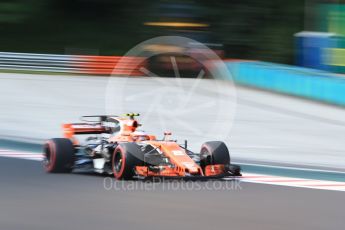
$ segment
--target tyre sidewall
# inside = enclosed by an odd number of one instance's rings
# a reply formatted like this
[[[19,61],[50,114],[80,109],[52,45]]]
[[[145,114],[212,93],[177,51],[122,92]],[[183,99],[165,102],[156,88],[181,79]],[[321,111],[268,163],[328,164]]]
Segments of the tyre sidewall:
[[[50,156],[49,163],[45,165],[44,166],[46,172],[53,173],[67,173],[72,171],[74,165],[75,155],[74,153],[75,151],[73,144],[69,139],[63,138],[53,138],[55,139],[48,140],[46,143],[44,147],[44,151],[49,150],[50,152]]]

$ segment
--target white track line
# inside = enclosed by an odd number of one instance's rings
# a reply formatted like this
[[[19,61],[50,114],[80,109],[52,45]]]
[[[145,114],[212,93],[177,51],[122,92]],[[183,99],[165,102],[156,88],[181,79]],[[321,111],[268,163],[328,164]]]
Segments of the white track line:
[[[345,174],[345,172],[333,170],[315,169],[310,168],[296,167],[277,166],[275,166],[264,164],[257,164],[247,163],[233,162],[234,164],[238,164],[248,166],[256,166],[269,168],[282,169],[295,170],[302,171],[319,172],[331,173],[335,173],[340,174],[338,173]]]
[[[23,152],[19,152],[8,150],[0,150],[0,157],[16,158],[29,160],[42,161],[43,159],[43,155],[41,153]]]
[[[269,175],[255,174],[247,173],[243,173],[243,175],[240,179],[241,181],[246,182],[254,183],[267,184],[285,186],[296,187],[307,188],[327,190],[344,191],[345,191],[345,182],[330,181],[309,179],[299,178],[285,177]]]
[[[259,174],[243,173],[244,176],[237,178],[244,182],[265,184],[285,186],[306,188],[328,190],[341,191],[345,191],[345,182],[341,182],[320,180],[316,180],[300,178],[285,177],[279,176]],[[24,152],[19,152],[8,150],[0,150],[0,157],[16,158],[29,160],[42,161],[44,156],[40,153]]]

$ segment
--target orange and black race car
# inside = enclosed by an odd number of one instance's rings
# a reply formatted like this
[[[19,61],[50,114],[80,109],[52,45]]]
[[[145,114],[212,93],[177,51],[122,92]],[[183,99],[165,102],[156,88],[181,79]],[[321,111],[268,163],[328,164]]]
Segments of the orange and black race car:
[[[230,155],[227,147],[223,142],[215,141],[206,142],[201,147],[200,153],[195,153],[187,149],[187,140],[183,145],[179,145],[176,140],[170,140],[171,133],[165,132],[163,140],[159,140],[153,135],[149,135],[137,128],[141,126],[135,118],[138,114],[131,113],[122,117],[116,116],[86,116],[82,117],[82,123],[63,124],[64,138],[54,138],[47,141],[44,146],[44,167],[47,172],[52,173],[67,173],[77,169],[90,170],[100,173],[112,174],[118,179],[150,178],[154,177],[185,178],[220,178],[241,175],[239,166],[230,164]],[[84,139],[85,144],[80,144],[80,140],[76,139],[75,135],[89,135]]]

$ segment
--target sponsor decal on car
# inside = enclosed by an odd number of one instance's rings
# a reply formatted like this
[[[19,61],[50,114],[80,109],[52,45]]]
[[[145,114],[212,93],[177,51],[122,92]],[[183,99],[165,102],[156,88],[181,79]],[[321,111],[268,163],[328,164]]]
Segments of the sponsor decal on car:
[[[172,152],[175,156],[179,156],[186,155],[182,152],[184,151],[178,150],[173,150]]]

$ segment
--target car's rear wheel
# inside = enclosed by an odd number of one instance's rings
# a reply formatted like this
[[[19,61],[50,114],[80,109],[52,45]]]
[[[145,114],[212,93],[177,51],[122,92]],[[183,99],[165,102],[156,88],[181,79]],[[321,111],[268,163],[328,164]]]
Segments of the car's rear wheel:
[[[200,153],[200,165],[204,172],[207,165],[215,165],[219,164],[226,165],[230,165],[230,154],[228,149],[224,142],[216,141],[209,141],[211,142],[206,142],[202,145]]]
[[[44,146],[44,167],[47,173],[68,173],[72,171],[74,164],[75,154],[75,150],[73,144],[69,139],[63,138],[54,138],[52,139],[47,141]]]
[[[130,180],[136,175],[135,172],[135,167],[143,165],[143,153],[138,145],[134,143],[122,143],[117,146],[114,151],[112,159],[112,167],[115,179],[119,179]]]

